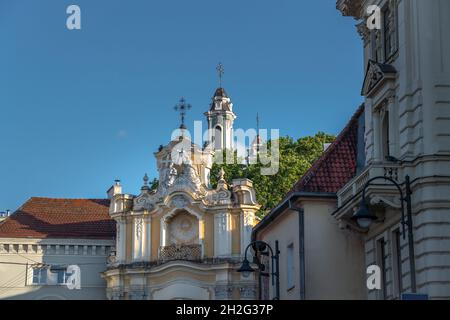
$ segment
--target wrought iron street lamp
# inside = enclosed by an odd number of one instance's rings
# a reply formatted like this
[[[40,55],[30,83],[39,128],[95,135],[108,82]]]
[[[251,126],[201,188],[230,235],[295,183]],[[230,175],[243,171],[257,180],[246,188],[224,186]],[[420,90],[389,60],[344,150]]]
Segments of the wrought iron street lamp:
[[[280,300],[280,291],[279,268],[279,256],[280,252],[278,246],[278,241],[275,241],[275,253],[269,244],[263,241],[258,240],[250,243],[246,248],[243,261],[241,267],[236,271],[242,273],[244,277],[248,277],[252,273],[256,271],[250,264],[249,260],[247,259],[247,255],[249,248],[252,248],[254,252],[253,263],[257,265],[259,272],[259,299],[262,300],[261,289],[261,276],[272,276],[272,286],[276,285],[275,286],[275,295],[274,300]],[[265,272],[265,265],[261,263],[258,254],[265,256],[270,256],[272,263],[271,273]]]
[[[408,238],[409,254],[411,286],[411,291],[416,294],[416,281],[415,262],[412,215],[411,200],[411,195],[412,193],[410,185],[410,177],[406,174],[404,185],[405,183],[405,197],[402,188],[396,181],[391,178],[383,176],[377,176],[372,178],[367,181],[363,189],[361,203],[359,208],[352,217],[361,228],[367,229],[376,220],[376,216],[369,210],[366,200],[366,190],[373,181],[382,179],[391,182],[398,190],[400,194],[401,211],[402,234],[405,239],[405,227],[408,226]],[[405,217],[405,213],[404,202],[406,205],[407,217]]]

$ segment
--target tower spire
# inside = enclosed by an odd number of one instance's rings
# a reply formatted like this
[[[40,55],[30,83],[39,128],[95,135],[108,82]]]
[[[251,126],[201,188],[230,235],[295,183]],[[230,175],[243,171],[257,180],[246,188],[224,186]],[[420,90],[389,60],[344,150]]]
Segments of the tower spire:
[[[222,64],[222,63],[219,62],[219,63],[216,68],[217,74],[218,72],[219,82],[219,88],[223,87],[222,86],[222,78],[224,74],[224,68]]]
[[[256,129],[257,135],[256,137],[257,141],[256,139],[257,145],[257,151],[259,154],[260,144],[260,131],[259,133],[260,121],[259,114],[257,111],[256,120]]]
[[[187,110],[191,109],[191,105],[185,102],[187,101],[182,97],[177,105],[174,107],[175,111],[179,112],[180,114],[181,122],[180,129],[186,129],[185,122],[185,117]]]
[[[230,98],[222,87],[222,81],[224,70],[222,63],[219,63],[216,68],[219,82],[219,88],[216,89],[212,98],[212,102],[209,109],[205,114],[207,118],[209,131],[208,142],[213,145],[214,150],[234,150],[233,125],[236,116],[233,111],[233,104]]]
[[[256,118],[256,126],[257,136],[259,136],[259,120],[260,122],[259,118],[259,114],[257,111]]]

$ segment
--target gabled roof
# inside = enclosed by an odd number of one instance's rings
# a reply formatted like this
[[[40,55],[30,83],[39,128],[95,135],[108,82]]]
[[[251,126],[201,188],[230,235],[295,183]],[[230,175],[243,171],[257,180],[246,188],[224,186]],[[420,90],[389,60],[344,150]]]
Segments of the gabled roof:
[[[357,147],[358,125],[358,120],[364,110],[364,106],[360,106],[351,119],[335,140],[325,151],[322,155],[300,179],[294,186],[290,193],[302,191],[305,192],[320,192],[335,193],[347,183],[351,179],[355,176],[357,165]]]
[[[13,214],[0,224],[0,238],[71,238],[94,239],[115,239],[115,222],[109,217],[109,199],[65,199],[43,198],[34,197],[29,200]]]

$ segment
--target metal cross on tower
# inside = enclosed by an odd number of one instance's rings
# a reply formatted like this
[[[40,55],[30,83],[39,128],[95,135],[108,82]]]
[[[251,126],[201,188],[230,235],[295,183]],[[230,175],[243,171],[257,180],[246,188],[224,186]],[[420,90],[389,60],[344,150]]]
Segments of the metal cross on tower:
[[[187,101],[182,97],[179,102],[174,108],[174,109],[180,113],[181,122],[180,129],[186,129],[185,122],[185,117],[187,110],[191,109],[191,105],[185,102]]]
[[[223,63],[219,63],[217,67],[216,68],[217,74],[218,72],[219,80],[219,86],[221,89],[222,85],[222,79],[224,72],[224,68],[222,64]]]
[[[257,148],[257,155],[259,155],[260,149],[260,145],[261,141],[259,128],[260,126],[260,122],[259,113],[257,113],[256,118],[256,126],[257,126],[256,130],[257,134],[256,138]]]
[[[259,117],[259,113],[257,113],[256,116],[256,124],[257,128],[256,126],[257,135],[259,136],[259,125],[260,121]]]

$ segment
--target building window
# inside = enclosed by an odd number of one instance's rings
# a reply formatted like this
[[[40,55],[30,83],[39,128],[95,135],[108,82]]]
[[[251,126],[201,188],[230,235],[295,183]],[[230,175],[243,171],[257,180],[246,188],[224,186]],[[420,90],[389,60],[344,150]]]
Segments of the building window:
[[[397,10],[398,5],[396,1],[387,4],[382,10],[381,15],[381,28],[378,30],[372,30],[371,33],[372,61],[373,60],[379,63],[388,63],[391,58],[397,50],[398,42],[398,8]]]
[[[390,156],[390,138],[389,115],[389,111],[385,110],[386,111],[381,112],[382,127],[381,134],[382,134],[381,141],[382,143],[381,150],[383,150],[383,159],[384,159],[389,156]]]
[[[53,273],[56,273],[57,279],[57,284],[66,284],[68,279],[71,274],[66,273],[66,269],[61,269],[63,268],[59,269],[52,270]]]
[[[55,267],[49,268],[39,267],[33,268],[33,277],[32,284],[39,285],[63,285],[67,284],[68,280],[72,273],[67,273],[66,268],[59,266]]]
[[[383,237],[377,241],[377,263],[380,268],[381,272],[381,292],[380,290],[381,295],[380,298],[385,300],[386,298],[387,300],[387,277],[386,260],[386,256],[385,247],[386,243]]]
[[[222,128],[220,126],[216,126],[215,129],[214,138],[215,146],[215,150],[221,150],[223,148],[222,143]]]
[[[290,290],[295,287],[294,274],[295,274],[294,261],[294,246],[295,245],[291,244],[287,246],[287,265],[286,263],[287,268],[286,272],[287,278],[287,290]]]
[[[394,268],[393,269],[395,285],[395,292],[397,297],[400,298],[401,294],[403,290],[402,275],[402,265],[401,248],[401,244],[400,240],[401,238],[401,234],[399,229],[395,229],[397,230],[394,230],[392,235],[393,247],[393,264]]]
[[[383,14],[383,26],[384,48],[384,59],[385,61],[389,59],[393,51],[393,42],[394,38],[390,21],[391,13],[389,6],[388,6],[384,9]]]
[[[33,284],[47,284],[47,273],[48,269],[46,268],[33,268]]]

